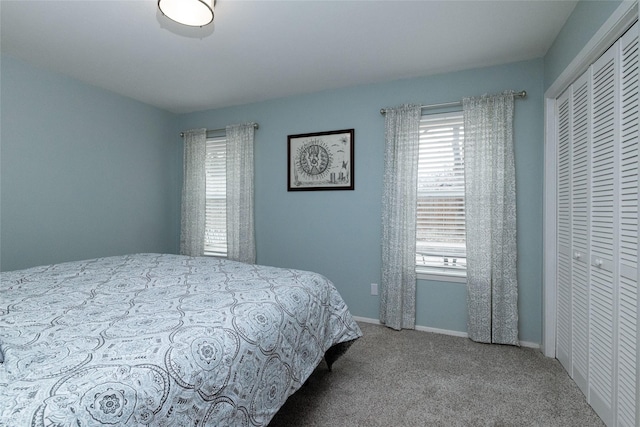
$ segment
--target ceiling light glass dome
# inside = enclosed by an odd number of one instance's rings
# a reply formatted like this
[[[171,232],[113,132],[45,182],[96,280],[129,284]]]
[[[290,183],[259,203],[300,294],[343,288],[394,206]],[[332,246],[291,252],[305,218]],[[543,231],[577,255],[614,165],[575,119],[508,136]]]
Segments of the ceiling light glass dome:
[[[158,0],[158,7],[162,13],[170,19],[184,25],[199,27],[206,25],[212,22],[214,17],[214,0]]]

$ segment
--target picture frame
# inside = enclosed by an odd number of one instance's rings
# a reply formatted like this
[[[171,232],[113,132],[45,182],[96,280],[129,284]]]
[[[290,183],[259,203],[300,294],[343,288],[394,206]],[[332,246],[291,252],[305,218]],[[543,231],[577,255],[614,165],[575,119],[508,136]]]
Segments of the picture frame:
[[[287,191],[347,190],[354,190],[354,129],[332,131],[292,135],[288,135],[287,148],[288,179]]]

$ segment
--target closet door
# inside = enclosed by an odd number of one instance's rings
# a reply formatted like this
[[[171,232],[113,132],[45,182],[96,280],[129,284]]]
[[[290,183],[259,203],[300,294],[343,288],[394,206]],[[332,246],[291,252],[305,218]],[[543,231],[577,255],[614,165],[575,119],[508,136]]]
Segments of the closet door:
[[[557,293],[557,357],[586,396],[589,403],[608,426],[640,427],[640,362],[637,344],[639,336],[638,321],[640,306],[638,295],[639,280],[638,255],[639,236],[638,219],[640,142],[639,71],[640,63],[639,28],[637,23],[622,37],[556,100],[556,113],[558,153],[557,188]]]
[[[558,99],[557,106],[558,128],[558,175],[557,205],[558,209],[557,236],[558,261],[557,266],[557,330],[556,357],[570,374],[572,373],[571,357],[572,331],[572,314],[571,305],[572,301],[571,276],[571,142],[570,98],[571,90],[570,88]]]
[[[619,265],[618,313],[617,360],[617,425],[633,427],[640,424],[638,416],[638,365],[637,342],[638,292],[638,123],[639,119],[638,110],[638,23],[620,39],[620,55],[621,59],[620,84],[621,101],[620,108],[620,162]]]
[[[616,49],[610,49],[592,65],[592,115],[591,174],[592,178],[591,199],[591,234],[591,263],[589,313],[589,400],[594,409],[607,425],[612,425],[613,419],[614,332],[616,275],[614,269],[614,254],[617,231],[616,227],[617,217],[616,176],[615,171],[617,127],[617,70]]]
[[[572,266],[571,270],[572,280],[572,378],[586,395],[588,391],[588,374],[589,360],[588,356],[589,328],[590,232],[590,197],[591,185],[590,162],[590,148],[591,144],[590,129],[591,122],[590,117],[591,106],[590,90],[590,72],[588,71],[572,85],[571,155],[572,159],[571,184],[571,204]]]

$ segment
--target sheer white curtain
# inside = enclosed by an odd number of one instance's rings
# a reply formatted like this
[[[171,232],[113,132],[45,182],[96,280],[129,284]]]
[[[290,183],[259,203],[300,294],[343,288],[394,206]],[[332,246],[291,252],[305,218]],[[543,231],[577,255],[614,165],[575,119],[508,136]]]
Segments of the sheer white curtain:
[[[202,256],[204,252],[205,212],[205,205],[206,201],[205,194],[206,189],[205,184],[206,129],[197,129],[184,132],[183,186],[182,190],[180,254],[194,256]]]
[[[387,109],[385,116],[385,146],[384,177],[382,203],[382,277],[380,295],[380,322],[395,330],[415,328],[415,307],[416,275],[415,271],[417,180],[417,173],[421,106],[405,105],[400,107]]]
[[[518,345],[517,272],[515,171],[513,141],[513,120],[514,94],[509,92],[499,95],[463,99],[465,141],[464,145],[467,265],[468,333],[472,340],[482,342]]]
[[[254,209],[253,205],[254,197],[254,137],[255,123],[226,126],[227,142],[227,157],[226,161],[227,167],[227,258],[233,260],[249,263],[255,263],[256,258],[254,228]]]

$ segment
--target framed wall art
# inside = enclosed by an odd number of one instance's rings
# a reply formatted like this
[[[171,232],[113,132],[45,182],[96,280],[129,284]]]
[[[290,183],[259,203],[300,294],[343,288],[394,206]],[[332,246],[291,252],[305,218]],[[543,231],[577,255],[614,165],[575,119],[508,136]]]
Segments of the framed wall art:
[[[288,191],[335,190],[354,190],[354,129],[292,135],[288,135]]]

